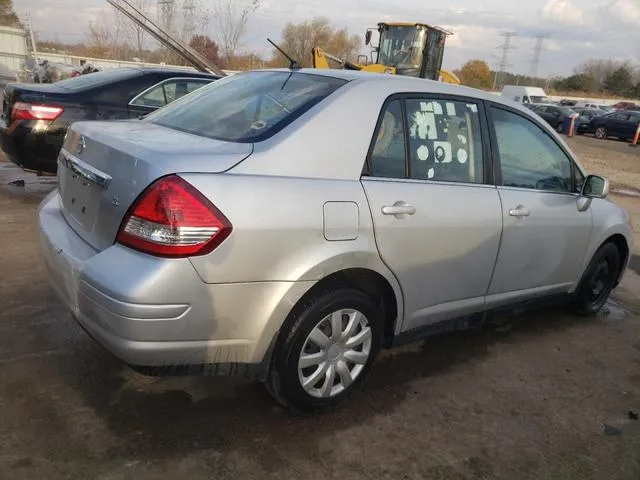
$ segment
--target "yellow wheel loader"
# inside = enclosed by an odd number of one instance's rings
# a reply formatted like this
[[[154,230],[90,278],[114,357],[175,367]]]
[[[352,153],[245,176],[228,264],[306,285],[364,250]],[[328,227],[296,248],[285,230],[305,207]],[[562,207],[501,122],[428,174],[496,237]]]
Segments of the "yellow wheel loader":
[[[411,76],[456,84],[460,84],[458,77],[451,72],[441,69],[446,37],[452,33],[440,28],[421,23],[391,23],[383,22],[378,24],[379,40],[378,46],[374,46],[371,55],[371,63],[366,55],[361,55],[356,63],[343,60],[324,51],[319,47],[313,47],[312,52],[312,62],[314,68],[330,68],[329,60],[334,61],[346,69]],[[365,35],[365,44],[370,45],[373,29],[368,29]]]

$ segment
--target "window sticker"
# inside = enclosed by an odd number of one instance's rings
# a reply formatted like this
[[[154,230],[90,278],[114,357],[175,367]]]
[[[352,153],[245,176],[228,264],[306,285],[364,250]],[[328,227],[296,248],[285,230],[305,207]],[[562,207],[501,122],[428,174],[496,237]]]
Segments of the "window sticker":
[[[418,147],[417,152],[418,159],[422,161],[426,161],[429,157],[429,150],[427,146],[425,145],[420,145],[422,146]]]
[[[450,163],[452,160],[452,150],[450,142],[435,141],[434,144],[434,149],[435,163]]]
[[[446,105],[447,115],[450,116],[456,116],[456,111],[455,104],[450,102],[447,102]]]
[[[436,121],[433,113],[425,112],[415,112],[413,116],[410,131],[410,136],[413,138],[436,140],[437,136]]]
[[[464,164],[467,162],[468,158],[468,154],[466,150],[462,149],[458,149],[456,156],[459,163]]]

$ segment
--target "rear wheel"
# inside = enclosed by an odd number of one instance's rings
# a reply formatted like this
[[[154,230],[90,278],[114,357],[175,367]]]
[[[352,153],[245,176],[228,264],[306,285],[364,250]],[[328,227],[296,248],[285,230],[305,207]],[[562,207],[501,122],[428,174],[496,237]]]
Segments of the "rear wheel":
[[[561,122],[559,123],[558,123],[556,127],[556,131],[559,133],[563,133],[564,129],[563,127],[563,123]]]
[[[606,139],[608,134],[607,135],[607,131],[606,127],[602,126],[600,127],[599,127],[595,130],[595,134],[596,138],[601,139]]]
[[[360,387],[379,351],[382,338],[382,318],[373,300],[361,291],[349,288],[319,292],[295,308],[286,323],[277,344],[267,383],[267,387],[277,401],[294,411],[307,414],[324,412],[335,408]]]
[[[587,316],[596,314],[604,305],[614,287],[620,268],[620,254],[618,248],[612,243],[606,243],[596,252],[589,265],[584,275],[576,293],[572,306],[574,311],[581,315]]]

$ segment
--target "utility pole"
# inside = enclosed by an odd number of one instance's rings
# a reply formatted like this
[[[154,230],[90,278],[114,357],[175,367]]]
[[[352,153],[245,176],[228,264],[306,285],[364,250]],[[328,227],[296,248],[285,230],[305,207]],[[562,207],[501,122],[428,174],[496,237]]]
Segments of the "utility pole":
[[[158,12],[159,22],[164,30],[167,34],[171,34],[173,21],[173,16],[174,0],[157,0],[157,4]],[[165,50],[163,54],[163,61],[167,63],[168,57],[168,52]]]
[[[37,61],[37,49],[32,24],[30,12],[26,14],[26,19],[27,27],[29,32],[32,52],[35,61]]]
[[[175,0],[157,0],[158,12],[159,19],[163,29],[170,34],[173,21],[173,14],[174,4]]]
[[[501,74],[505,72],[507,68],[511,66],[508,62],[508,56],[510,51],[517,49],[511,45],[512,38],[518,35],[514,32],[505,32],[500,35],[504,38],[504,42],[498,47],[502,52],[500,62],[498,66],[498,70],[494,76],[494,80],[493,89],[495,90],[498,85],[498,80]]]
[[[195,32],[195,8],[194,0],[184,0],[183,7],[183,25],[184,41],[188,44],[191,40]]]
[[[530,74],[531,78],[535,80],[537,78],[540,62],[541,53],[544,49],[544,41],[548,36],[548,34],[543,34],[535,36],[536,40],[535,45],[533,51],[533,56],[531,62],[531,67]]]

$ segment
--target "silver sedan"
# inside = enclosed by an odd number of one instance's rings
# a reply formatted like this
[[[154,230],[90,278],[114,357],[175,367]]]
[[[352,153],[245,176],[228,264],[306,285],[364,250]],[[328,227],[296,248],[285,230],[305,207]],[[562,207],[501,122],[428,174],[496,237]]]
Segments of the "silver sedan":
[[[632,241],[627,213],[607,199],[608,183],[602,177],[587,175],[562,139],[529,110],[489,93],[421,79],[335,70],[266,70],[235,75],[203,88],[140,120],[115,122],[79,122],[70,129],[59,157],[59,186],[38,208],[42,252],[52,283],[84,330],[130,366],[154,374],[172,369],[209,374],[245,374],[264,381],[278,401],[297,411],[320,412],[336,406],[360,386],[380,349],[431,334],[446,324],[499,308],[549,297],[566,299],[576,312],[586,315],[598,312],[626,269]]]

